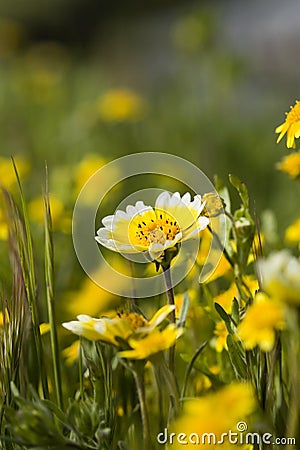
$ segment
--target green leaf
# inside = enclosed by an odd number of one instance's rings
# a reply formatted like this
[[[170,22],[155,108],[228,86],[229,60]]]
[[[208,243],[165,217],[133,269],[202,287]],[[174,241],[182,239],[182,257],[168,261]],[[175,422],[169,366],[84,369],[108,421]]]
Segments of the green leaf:
[[[249,205],[249,198],[248,191],[246,186],[237,176],[229,174],[229,180],[231,184],[235,187],[238,192],[243,204],[244,208],[247,209],[248,209]]]
[[[233,336],[229,334],[227,337],[227,342],[229,357],[237,378],[245,379],[247,376],[247,367],[245,359],[240,346]]]
[[[188,312],[190,304],[190,301],[188,292],[187,290],[184,294],[183,300],[178,320],[176,327],[178,328],[186,326],[185,325],[186,319]]]
[[[233,299],[232,308],[232,318],[237,326],[240,320],[239,313],[239,304],[236,298]]]
[[[221,305],[215,302],[214,305],[216,310],[219,315],[223,320],[224,321],[228,331],[231,335],[233,332],[231,325],[232,320],[231,318],[223,308]]]

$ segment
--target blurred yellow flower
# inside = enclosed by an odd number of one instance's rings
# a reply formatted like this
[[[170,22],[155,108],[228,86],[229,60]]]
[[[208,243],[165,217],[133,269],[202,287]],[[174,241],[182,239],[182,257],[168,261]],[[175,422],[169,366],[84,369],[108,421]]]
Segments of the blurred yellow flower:
[[[101,119],[108,122],[118,122],[129,121],[141,118],[145,111],[145,103],[144,99],[130,89],[115,89],[109,91],[100,97],[99,98],[97,104],[98,112]]]
[[[108,162],[105,159],[98,155],[94,154],[87,154],[74,168],[75,195],[79,195],[78,194],[84,185],[93,174]]]
[[[63,203],[56,197],[50,196],[50,204],[52,220],[53,230],[59,230],[66,233],[71,233],[71,219],[69,215],[65,212]],[[40,224],[44,224],[44,201],[42,196],[33,199],[28,205],[29,216],[31,220]]]
[[[169,435],[175,433],[172,443],[168,448],[178,450],[182,448],[182,444],[178,438],[180,433],[184,433],[186,442],[185,448],[194,448],[196,443],[204,449],[210,449],[223,448],[227,450],[232,449],[232,445],[223,437],[224,441],[222,445],[217,445],[217,441],[221,439],[222,433],[227,433],[231,429],[233,433],[237,431],[237,423],[242,420],[244,421],[256,408],[255,394],[250,384],[234,382],[230,385],[223,388],[216,392],[210,393],[202,397],[189,400],[184,403],[182,413],[175,421],[170,428]],[[208,441],[208,433],[213,433],[215,438],[211,441]],[[240,448],[237,444],[235,447]],[[197,442],[197,435],[199,439]]]
[[[50,324],[48,323],[41,323],[39,327],[40,331],[41,336],[42,335],[47,334],[50,330]]]
[[[73,316],[76,316],[81,313],[93,316],[97,316],[105,314],[120,305],[123,301],[119,297],[100,287],[92,280],[97,279],[101,280],[111,276],[111,271],[110,267],[105,265],[91,274],[91,278],[85,277],[79,288],[73,291],[70,291],[65,294],[64,302],[67,312]],[[114,255],[110,260],[110,265],[118,272],[127,276],[116,281],[115,288],[120,289],[125,288],[130,282],[130,272],[125,260],[118,255]]]
[[[157,329],[155,329],[145,337],[141,339],[133,338],[135,337],[130,338],[128,342],[132,349],[128,350],[122,351],[118,353],[120,357],[130,359],[145,359],[151,356],[160,352],[168,349],[174,345],[177,339],[181,336],[183,332],[183,328],[176,328],[175,324],[171,324],[161,331]]]
[[[285,238],[287,242],[292,243],[299,243],[300,245],[300,218],[298,218],[286,229],[285,234]]]
[[[41,66],[42,67],[37,67],[29,72],[28,77],[28,85],[30,92],[30,98],[40,104],[46,104],[56,100],[61,92],[58,87],[62,79],[62,74],[57,70],[56,70]]]
[[[9,314],[7,309],[5,309],[5,318],[2,311],[0,311],[0,327],[2,328],[4,324],[4,319],[7,324],[9,321]]]
[[[215,343],[215,347],[217,352],[220,353],[224,350],[222,349],[228,350],[227,341],[228,331],[224,321],[219,321],[216,325],[214,331],[214,335],[216,336]]]
[[[5,219],[5,217],[0,204],[0,240],[7,240],[8,236],[8,225]]]
[[[266,258],[258,261],[258,269],[261,274],[263,289],[268,294],[274,299],[296,305],[300,305],[300,261],[287,250],[278,251],[273,253]]]
[[[9,190],[15,185],[17,181],[12,162],[11,158],[0,157],[0,186],[1,186]],[[29,165],[24,158],[16,156],[14,159],[18,172],[20,179],[25,176],[29,170]]]
[[[230,314],[232,309],[232,303],[234,298],[239,299],[240,295],[236,284],[234,282],[230,285],[229,289],[214,297],[214,302],[219,303],[228,314]],[[259,288],[257,279],[253,276],[245,276],[244,281],[247,286],[251,292],[253,296]],[[248,294],[244,287],[245,294]]]
[[[90,153],[85,156],[81,161],[76,164],[73,170],[74,190],[74,195],[76,198],[83,187],[86,183],[95,173],[109,162],[107,160],[96,154]],[[119,175],[120,175],[119,170],[116,166],[110,166],[108,165],[102,173],[101,171],[101,183],[102,193],[110,189],[112,184],[112,179],[118,179]],[[99,194],[98,183],[91,183],[85,187],[85,194],[83,200],[87,203],[92,203],[96,200],[100,201],[99,200]]]
[[[237,287],[235,283],[232,283],[229,288],[225,291],[214,297],[214,302],[220,304],[227,313],[230,314],[232,309],[232,305],[233,299],[238,297],[238,291]]]
[[[70,366],[74,364],[77,360],[79,355],[80,347],[80,341],[78,340],[76,340],[69,346],[64,349],[62,353],[66,360],[66,365]]]
[[[292,178],[298,178],[300,175],[300,151],[298,151],[284,157],[281,162],[277,163],[276,167],[283,172],[288,174]]]
[[[275,331],[285,328],[284,311],[283,306],[272,299],[272,301],[265,293],[258,293],[255,297],[254,302],[247,310],[244,318],[238,326],[237,333],[243,342],[246,349],[248,350],[252,349],[257,345],[265,352],[272,350],[275,342]]]
[[[285,122],[276,128],[275,132],[280,133],[276,143],[278,143],[287,132],[287,148],[296,148],[295,142],[295,138],[300,138],[300,102],[296,101],[295,105],[290,107],[291,110],[286,114],[286,118]]]
[[[78,321],[74,321],[63,323],[63,326],[67,329],[78,335],[90,340],[99,340],[120,347],[120,340],[126,341],[133,336],[140,338],[149,333],[154,332],[155,328],[162,323],[175,307],[171,305],[165,305],[148,321],[141,314],[133,313],[120,313],[111,318],[107,317],[102,317],[99,319],[93,318],[87,315],[78,315]]]
[[[206,263],[208,255],[210,251],[215,252],[218,258],[219,250],[211,249],[212,236],[210,231],[208,229],[204,229],[201,235],[200,249],[197,256],[196,262],[201,268]],[[215,270],[213,271],[211,275],[206,281],[207,284],[223,276],[225,276],[233,270],[230,264],[223,254],[222,255]],[[206,198],[204,194],[203,199]]]

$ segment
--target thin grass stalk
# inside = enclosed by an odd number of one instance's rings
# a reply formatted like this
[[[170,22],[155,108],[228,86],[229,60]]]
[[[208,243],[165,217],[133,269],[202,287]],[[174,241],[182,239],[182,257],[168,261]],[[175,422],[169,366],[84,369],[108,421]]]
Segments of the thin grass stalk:
[[[164,278],[166,287],[166,293],[168,301],[168,304],[173,306],[175,305],[174,294],[172,285],[171,272],[170,266],[166,268],[162,267],[163,269]],[[169,367],[170,371],[174,374],[175,370],[175,343],[171,348],[170,346],[169,355]],[[175,310],[173,310],[170,315],[170,319],[171,323],[175,324],[176,322]]]
[[[136,385],[140,408],[142,423],[143,436],[144,450],[150,450],[151,446],[150,430],[149,425],[149,419],[146,405],[145,390],[143,373],[143,369],[140,371],[138,367],[136,370],[132,370],[133,375]]]
[[[79,378],[80,392],[80,397],[83,401],[84,397],[84,393],[83,378],[83,355],[82,342],[82,338],[80,335],[79,339],[80,343],[79,346],[78,365]]]
[[[15,250],[14,257],[20,269],[21,278],[25,288],[26,297],[30,313],[35,347],[37,358],[38,376],[42,386],[43,398],[49,398],[49,396],[45,366],[43,362],[43,356],[38,314],[36,302],[36,294],[37,290],[33,254],[32,243],[26,206],[21,186],[16,167],[14,167],[19,186],[20,194],[22,203],[23,221],[16,205],[11,195],[5,190],[3,190],[3,195],[5,207],[7,213],[10,232],[10,240]]]
[[[46,193],[44,197],[44,209],[45,231],[45,271],[46,293],[48,312],[50,327],[50,336],[52,357],[54,376],[54,382],[57,404],[62,409],[63,407],[62,386],[58,340],[56,328],[54,296],[54,253],[52,231],[52,222],[48,187],[47,185]]]

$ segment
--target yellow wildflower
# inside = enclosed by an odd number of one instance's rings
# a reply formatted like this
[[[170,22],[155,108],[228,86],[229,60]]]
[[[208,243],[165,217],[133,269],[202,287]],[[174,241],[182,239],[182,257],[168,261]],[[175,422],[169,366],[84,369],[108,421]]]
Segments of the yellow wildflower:
[[[263,293],[258,293],[255,298],[254,302],[247,310],[244,318],[238,326],[237,333],[244,343],[245,348],[248,350],[253,348],[257,345],[265,352],[272,350],[275,342],[275,331],[283,329],[285,325],[283,308],[280,304],[269,298]]]
[[[214,334],[216,337],[215,343],[215,347],[217,352],[221,353],[223,349],[228,350],[227,341],[228,331],[224,321],[219,321],[216,325],[215,327]]]
[[[157,197],[154,208],[147,206],[141,201],[136,202],[135,206],[128,205],[125,212],[117,209],[116,214],[105,217],[102,221],[104,226],[99,229],[95,238],[100,244],[116,252],[136,253],[141,252],[145,252],[153,259],[157,259],[163,255],[165,250],[174,247],[180,242],[190,239],[197,238],[200,232],[206,228],[209,222],[208,218],[203,216],[202,212],[205,205],[202,201],[200,195],[196,195],[192,201],[190,193],[186,193],[181,197],[178,192],[171,195],[165,191]]]
[[[285,238],[287,242],[292,243],[300,243],[300,218],[298,218],[286,229],[285,234]]]
[[[48,323],[41,323],[39,327],[40,331],[41,336],[42,335],[47,334],[50,330],[50,324]]]
[[[1,203],[0,206],[0,240],[7,240],[8,236],[8,225],[5,219],[4,214],[1,207]]]
[[[110,268],[106,266],[102,266],[99,270],[92,273],[91,278],[85,277],[82,283],[76,290],[68,292],[65,297],[65,303],[67,312],[74,316],[76,316],[81,313],[93,316],[107,315],[107,312],[119,306],[121,303],[120,297],[117,296],[98,286],[92,279],[105,279],[110,276]],[[116,254],[117,258],[111,258],[110,265],[117,271],[125,275],[124,280],[118,281],[118,288],[125,287],[125,284],[130,282],[129,280],[129,271],[125,261]]]
[[[300,305],[300,261],[287,250],[283,250],[272,254],[267,258],[263,259],[258,262],[258,269],[261,274],[263,287],[267,294],[269,294],[274,299],[296,305]]]
[[[284,157],[281,162],[277,163],[276,167],[283,172],[288,174],[292,178],[297,179],[300,175],[300,151],[298,151]]]
[[[206,262],[209,251],[214,251],[219,253],[219,250],[210,250],[212,239],[211,232],[207,229],[203,230],[199,253],[198,252],[197,259],[197,263],[201,268]],[[231,270],[231,266],[228,261],[222,253],[221,259],[220,259],[216,268],[212,273],[210,277],[207,280],[207,284],[223,276],[228,274]],[[204,200],[205,196],[204,194],[203,198]]]
[[[95,154],[89,154],[75,166],[74,171],[75,191],[77,195],[88,180],[95,172],[107,163],[107,161],[101,157]]]
[[[296,148],[295,142],[295,138],[300,138],[300,102],[296,101],[295,105],[290,107],[291,110],[286,114],[286,118],[285,122],[276,128],[275,132],[280,134],[277,140],[277,144],[287,132],[287,148]]]
[[[66,359],[66,365],[70,366],[74,364],[78,358],[80,349],[80,341],[78,340],[76,340],[69,346],[64,349],[62,353],[63,353],[63,355]]]
[[[65,211],[63,203],[59,199],[55,197],[51,196],[50,201],[51,214],[53,227],[54,230],[59,230],[68,234],[71,230],[71,219]],[[34,199],[30,202],[28,206],[29,216],[31,220],[40,224],[44,224],[44,200],[41,196]]]
[[[232,303],[234,298],[239,298],[240,296],[238,289],[235,283],[232,283],[229,288],[229,289],[223,292],[214,298],[214,302],[219,303],[228,314],[230,314],[232,309]],[[253,296],[255,292],[259,289],[258,282],[256,278],[252,276],[245,276],[244,279],[245,284],[247,285]],[[246,290],[246,295],[248,294]]]
[[[182,449],[182,442],[179,441],[185,439],[185,448],[194,448],[196,444],[201,445],[201,448],[208,449],[215,449],[221,447],[227,450],[232,448],[232,444],[229,443],[223,435],[224,441],[222,445],[217,445],[217,442],[221,440],[222,433],[228,433],[229,430],[238,431],[236,427],[238,422],[247,418],[256,408],[255,395],[252,388],[249,384],[236,382],[223,388],[216,392],[210,393],[202,397],[186,401],[184,404],[182,414],[174,422],[169,432],[169,436],[174,433],[170,449]],[[211,441],[208,440],[208,433],[211,433]],[[180,436],[180,433],[184,433],[186,437]],[[166,443],[171,441],[167,438]]]
[[[2,328],[4,324],[4,320],[6,324],[7,323],[9,322],[9,314],[7,309],[5,309],[5,318],[2,311],[0,311],[0,328]]]
[[[107,317],[93,318],[87,315],[78,315],[78,321],[73,321],[62,324],[67,329],[78,335],[90,340],[99,340],[119,347],[120,343],[120,339],[127,342],[129,338],[138,336],[139,338],[144,335],[154,331],[155,328],[164,321],[169,314],[176,308],[171,305],[165,305],[148,321],[141,314],[133,313],[123,313],[116,315],[112,318]]]
[[[13,161],[9,158],[0,157],[0,186],[1,186],[9,190],[15,185],[17,181],[12,162]],[[20,178],[21,178],[27,173],[29,169],[29,165],[24,158],[16,156],[14,159]]]
[[[143,115],[145,108],[145,103],[143,99],[137,94],[129,89],[115,89],[108,92],[99,98],[97,105],[100,118],[108,122],[118,122],[129,121],[133,120],[138,119]]]
[[[132,349],[119,352],[119,356],[123,358],[134,359],[145,359],[164,350],[168,349],[174,345],[177,338],[179,338],[182,334],[183,330],[182,328],[178,328],[173,324],[169,324],[165,329],[161,331],[157,329],[154,330],[145,337],[143,339],[131,338],[128,342]]]

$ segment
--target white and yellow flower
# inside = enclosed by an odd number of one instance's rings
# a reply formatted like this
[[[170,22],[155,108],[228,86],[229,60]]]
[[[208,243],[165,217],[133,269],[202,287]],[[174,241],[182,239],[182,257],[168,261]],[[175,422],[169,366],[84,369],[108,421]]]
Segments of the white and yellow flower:
[[[205,204],[201,199],[201,195],[196,195],[192,201],[190,193],[186,193],[181,197],[179,193],[170,194],[165,191],[160,194],[156,200],[154,208],[147,206],[141,201],[137,201],[135,206],[130,205],[126,207],[126,212],[119,210],[113,215],[105,217],[102,221],[104,226],[99,229],[95,238],[100,244],[114,251],[128,253],[148,252],[152,259],[156,259],[163,254],[165,250],[176,246],[176,244],[189,239],[198,237],[200,231],[205,229],[210,220],[202,215]]]
[[[265,259],[260,260],[258,263],[258,268],[261,274],[263,288],[267,294],[269,294],[274,299],[296,305],[300,305],[300,261],[287,250],[283,250],[278,252],[274,252]]]
[[[154,331],[167,317],[176,307],[172,305],[165,305],[157,311],[149,322],[143,315],[132,312],[127,312],[116,314],[112,317],[93,318],[87,315],[80,315],[77,317],[78,321],[67,322],[62,324],[64,327],[72,332],[89,340],[99,340],[114,345],[118,347],[120,344],[120,340],[127,341],[134,336],[140,338]]]

